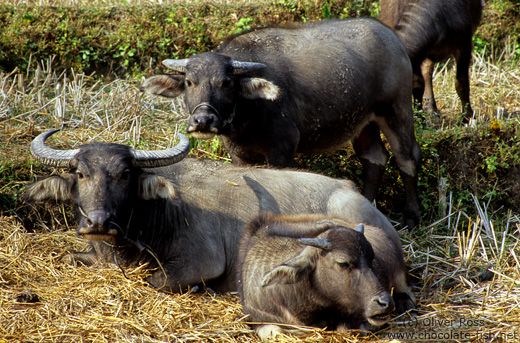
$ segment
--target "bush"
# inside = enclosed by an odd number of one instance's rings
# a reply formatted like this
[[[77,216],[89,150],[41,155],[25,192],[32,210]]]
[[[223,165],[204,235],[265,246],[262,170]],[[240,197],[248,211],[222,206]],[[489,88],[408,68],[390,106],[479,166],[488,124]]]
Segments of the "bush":
[[[189,4],[173,4],[158,6],[147,5],[133,6],[122,4],[112,7],[82,4],[78,7],[57,6],[0,5],[0,22],[5,23],[0,35],[0,69],[9,72],[17,68],[25,72],[31,60],[45,60],[54,56],[57,68],[113,77],[135,76],[158,71],[161,60],[168,58],[182,58],[213,49],[226,37],[252,27],[358,16],[377,16],[379,12],[378,0],[348,0],[310,1],[279,0],[274,2],[224,4],[196,2]],[[510,34],[519,34],[517,25],[496,25],[497,18],[508,17],[510,21],[516,22],[520,16],[518,6],[510,0],[498,0],[486,7],[484,21],[476,41],[477,49],[492,42],[495,47],[501,47]]]
[[[54,65],[64,69],[73,69],[78,72],[119,77],[154,72],[159,66],[159,61],[168,58],[182,58],[213,49],[227,36],[253,27],[323,19],[322,7],[326,6],[329,17],[339,17],[348,5],[348,1],[330,1],[325,4],[318,2],[296,2],[284,0],[270,4],[266,3],[258,6],[249,4],[231,5],[211,3],[196,3],[191,5],[149,6],[138,7],[125,5],[107,8],[89,6],[73,7],[0,6],[0,20],[5,23],[5,28],[0,34],[0,68],[9,72],[17,67],[25,72],[31,59],[44,60],[56,56]]]

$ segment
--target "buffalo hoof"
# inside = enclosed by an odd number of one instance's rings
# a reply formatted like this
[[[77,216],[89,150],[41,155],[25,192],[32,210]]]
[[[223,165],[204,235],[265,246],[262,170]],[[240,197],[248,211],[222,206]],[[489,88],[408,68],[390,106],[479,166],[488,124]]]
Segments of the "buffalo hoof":
[[[31,290],[30,289],[26,289],[15,296],[14,300],[18,303],[33,303],[40,302],[39,296]]]
[[[68,254],[62,257],[61,260],[64,263],[73,266],[77,266],[81,265],[90,266],[96,263],[97,261],[97,257],[95,253],[91,253],[87,252],[85,253],[74,253]]]
[[[405,213],[404,220],[399,226],[399,230],[404,229],[408,229],[409,231],[413,231],[419,224],[420,222],[419,217],[415,215],[409,216],[408,217]]]
[[[277,336],[283,333],[283,330],[280,326],[272,324],[267,324],[269,325],[262,325],[258,327],[257,326],[256,332],[262,341],[267,341],[273,339]]]

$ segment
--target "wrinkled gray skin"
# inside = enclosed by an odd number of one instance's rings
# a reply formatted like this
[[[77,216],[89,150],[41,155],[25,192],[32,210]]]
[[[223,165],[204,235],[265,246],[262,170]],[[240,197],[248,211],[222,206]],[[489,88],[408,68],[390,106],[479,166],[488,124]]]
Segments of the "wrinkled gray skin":
[[[69,262],[79,262],[89,265],[99,262],[117,262],[123,265],[135,265],[149,261],[149,268],[157,268],[157,259],[165,270],[157,269],[147,281],[154,287],[171,293],[197,285],[203,280],[207,286],[219,292],[236,290],[238,244],[246,223],[262,211],[287,214],[308,213],[322,213],[335,217],[370,223],[385,228],[389,233],[396,232],[387,219],[362,196],[351,182],[303,172],[238,167],[209,160],[187,159],[167,167],[144,169],[133,167],[129,147],[115,144],[97,143],[80,146],[69,173],[52,176],[28,186],[24,196],[26,201],[37,202],[53,200],[74,202],[78,210],[78,233],[91,243],[91,250],[84,253],[75,253],[68,256]]]
[[[454,55],[456,61],[456,80],[455,87],[462,104],[462,110],[465,114],[465,123],[473,116],[473,110],[470,103],[470,91],[469,72],[472,50],[472,37],[481,20],[483,4],[483,0],[381,0],[380,20],[392,28],[405,45],[413,66],[414,76],[414,86],[413,95],[415,100],[424,110],[428,114],[438,113],[433,91],[432,78],[434,65]]]
[[[359,329],[364,330],[385,324],[390,318],[394,305],[400,313],[415,307],[415,299],[410,288],[402,251],[397,235],[378,227],[342,221],[319,215],[282,216],[264,213],[248,224],[248,229],[241,242],[239,260],[239,291],[248,322],[272,324],[255,324],[255,329],[263,340],[284,331],[296,333],[293,328],[275,323],[302,326],[312,326],[334,330]],[[391,290],[395,296],[392,300]]]
[[[144,81],[141,90],[171,98],[183,94],[186,107],[190,114],[187,131],[198,138],[209,138],[216,134],[220,136],[234,163],[241,165],[267,162],[270,166],[283,167],[290,166],[296,153],[320,153],[334,151],[353,141],[355,150],[362,163],[365,180],[364,195],[371,201],[375,199],[389,154],[380,138],[380,130],[384,133],[390,144],[400,170],[405,190],[404,224],[411,228],[419,222],[419,208],[417,192],[417,177],[420,153],[414,134],[411,91],[412,77],[410,62],[403,45],[391,30],[372,17],[342,20],[332,20],[288,28],[264,28],[230,38],[213,53],[200,54],[185,60],[165,60],[164,64],[174,70],[175,74],[153,76]],[[236,66],[243,62],[254,62],[251,66]]]

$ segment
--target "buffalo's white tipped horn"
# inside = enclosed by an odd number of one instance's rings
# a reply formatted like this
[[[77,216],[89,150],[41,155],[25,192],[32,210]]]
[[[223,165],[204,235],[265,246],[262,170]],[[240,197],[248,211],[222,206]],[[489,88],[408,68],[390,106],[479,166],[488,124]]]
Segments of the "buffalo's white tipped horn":
[[[363,234],[364,232],[364,225],[365,224],[361,223],[357,225],[355,229],[355,231],[359,232]]]
[[[36,159],[41,163],[48,166],[59,167],[64,168],[73,167],[76,162],[75,156],[79,151],[79,149],[67,150],[59,150],[53,149],[45,145],[45,140],[55,133],[61,130],[58,129],[50,130],[39,135],[31,142],[30,148],[31,152]]]
[[[180,73],[186,73],[187,71],[186,66],[188,62],[188,59],[179,59],[181,60],[173,59],[166,59],[168,60],[163,60],[162,63],[164,65],[170,69],[174,70]]]
[[[131,149],[131,153],[133,157],[133,164],[135,167],[146,168],[152,168],[166,166],[179,162],[188,155],[190,148],[190,141],[185,135],[178,133],[180,141],[177,145],[169,149],[157,150],[139,150]]]
[[[178,133],[180,140],[179,144],[169,149],[146,151],[148,150],[141,150],[129,149],[133,159],[133,166],[141,168],[152,168],[170,165],[178,162],[185,158],[189,152],[190,148],[190,144],[189,140],[185,135]],[[30,148],[31,152],[36,159],[43,164],[50,166],[65,168],[72,168],[76,166],[77,161],[75,156],[81,149],[65,150],[61,150],[53,149],[45,145],[45,140],[52,135],[61,130],[51,130],[37,136],[32,142]]]

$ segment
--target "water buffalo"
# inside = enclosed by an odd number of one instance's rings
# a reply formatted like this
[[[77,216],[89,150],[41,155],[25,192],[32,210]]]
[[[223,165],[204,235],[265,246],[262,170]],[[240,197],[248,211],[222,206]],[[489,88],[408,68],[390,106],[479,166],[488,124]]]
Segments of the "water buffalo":
[[[292,331],[288,325],[309,326],[339,330],[350,329],[365,329],[386,324],[395,305],[399,311],[411,310],[415,304],[415,299],[409,285],[409,279],[398,236],[379,227],[342,221],[319,215],[301,215],[283,216],[266,213],[257,217],[248,225],[248,229],[241,242],[239,260],[239,289],[245,313],[249,314],[248,321],[253,322],[260,337],[265,339],[280,332]],[[393,291],[394,298],[389,294]]]
[[[434,64],[444,60],[451,55],[455,56],[457,65],[456,72],[456,90],[462,104],[462,109],[465,114],[464,121],[468,122],[474,113],[470,103],[470,91],[469,72],[472,50],[472,37],[481,20],[483,4],[482,0],[381,0],[380,20],[395,30],[399,38],[403,41],[412,63],[414,74],[413,97],[427,114],[433,114],[438,112],[433,92],[432,77]]]
[[[266,28],[239,35],[226,40],[215,52],[205,53],[180,60],[166,60],[162,63],[172,69],[174,74],[152,76],[143,82],[141,89],[152,94],[174,97],[184,94],[184,102],[190,114],[187,131],[197,138],[209,138],[216,134],[220,136],[234,163],[241,165],[266,161],[270,166],[285,167],[290,165],[297,152],[318,153],[334,151],[353,141],[355,151],[362,163],[365,180],[364,195],[371,201],[375,199],[388,157],[388,153],[381,139],[380,130],[384,133],[395,156],[405,188],[404,224],[412,228],[419,222],[419,206],[417,192],[417,176],[420,157],[420,150],[415,140],[412,107],[412,72],[410,62],[403,45],[390,29],[374,18],[357,18],[342,20],[331,20],[288,28]]]
[[[132,265],[148,262],[151,269],[157,268],[148,280],[153,287],[172,292],[205,282],[207,286],[218,292],[236,290],[236,258],[244,224],[263,210],[282,214],[319,213],[341,218],[351,218],[383,227],[391,233],[396,231],[386,218],[361,195],[350,181],[338,180],[310,173],[285,170],[274,170],[254,168],[241,168],[211,160],[183,159],[189,148],[189,141],[182,134],[179,146],[161,151],[138,151],[124,145],[105,143],[88,144],[69,151],[52,149],[45,144],[45,140],[56,131],[50,131],[37,136],[31,145],[31,150],[36,159],[47,165],[68,168],[71,172],[52,176],[28,186],[24,196],[27,201],[37,202],[51,200],[74,202],[78,210],[79,223],[77,232],[91,242],[91,250],[83,253],[75,253],[68,256],[69,262],[78,261],[88,265],[98,262],[108,262]]]

